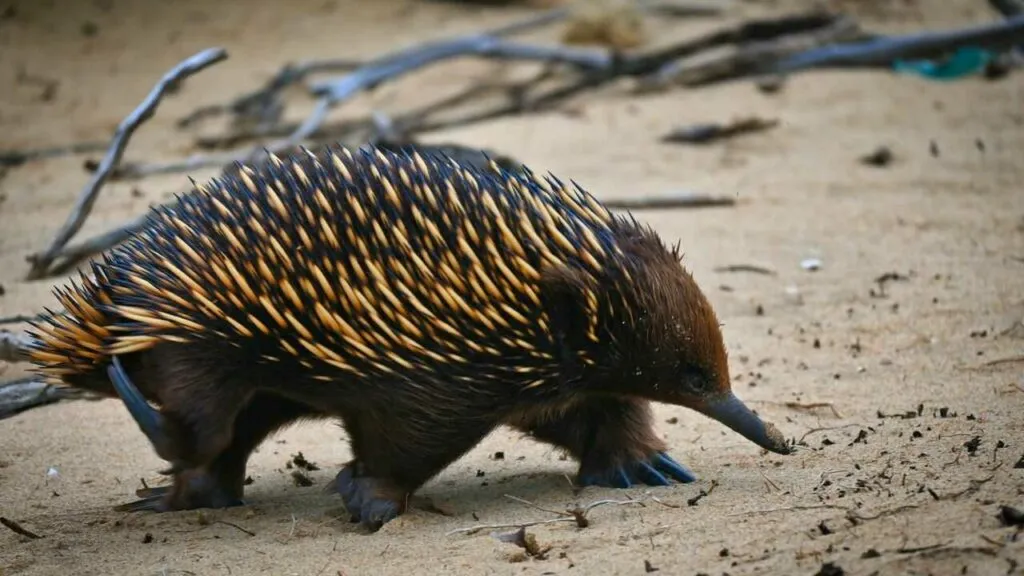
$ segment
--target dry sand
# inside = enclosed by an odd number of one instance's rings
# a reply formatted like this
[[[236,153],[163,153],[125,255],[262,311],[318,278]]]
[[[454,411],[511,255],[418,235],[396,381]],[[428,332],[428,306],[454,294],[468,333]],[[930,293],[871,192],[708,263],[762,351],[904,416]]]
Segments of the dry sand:
[[[686,260],[720,312],[739,396],[808,447],[792,457],[765,455],[737,435],[682,408],[658,406],[658,426],[677,457],[698,472],[699,483],[650,490],[662,503],[596,507],[585,530],[563,522],[529,528],[541,546],[551,546],[544,559],[529,558],[485,530],[473,535],[445,535],[460,527],[545,520],[556,516],[505,497],[510,494],[551,510],[608,498],[643,497],[643,490],[588,489],[574,496],[565,478],[575,466],[551,449],[501,429],[421,490],[444,514],[418,508],[370,536],[341,519],[341,500],[321,490],[350,455],[342,432],[332,424],[298,426],[269,440],[251,460],[250,506],[236,510],[161,515],[116,513],[110,506],[133,498],[142,478],[156,484],[163,465],[118,401],[70,402],[39,408],[0,422],[0,514],[43,536],[32,541],[0,528],[0,574],[577,574],[816,573],[829,561],[849,574],[1020,574],[1024,563],[1024,538],[996,520],[1000,504],[1024,506],[1024,341],[1019,323],[1024,317],[1024,99],[1021,74],[994,83],[973,79],[945,84],[876,72],[821,72],[797,77],[780,94],[763,95],[748,83],[635,98],[613,88],[574,103],[575,115],[556,113],[505,119],[430,137],[498,149],[536,167],[575,179],[601,197],[689,190],[737,195],[739,207],[636,213],[686,250]],[[46,1],[14,1],[14,15],[0,20],[0,148],[9,149],[106,139],[164,71],[187,55],[214,44],[227,47],[232,58],[190,81],[136,137],[126,156],[137,161],[176,158],[194,151],[173,121],[200,104],[220,102],[261,82],[285,61],[328,56],[368,57],[391,47],[516,19],[519,11],[496,9],[480,13],[439,3],[403,1],[198,2]],[[78,156],[25,164],[0,176],[0,315],[28,313],[53,305],[49,281],[24,282],[27,255],[47,245],[87,178]],[[892,30],[956,25],[992,18],[983,1],[929,0],[882,12],[844,1],[872,25]],[[177,175],[109,185],[81,237],[115,225],[188,185]],[[457,88],[491,67],[460,61],[422,73],[352,103],[353,115],[372,103],[385,109]],[[657,137],[675,124],[723,120],[746,113],[780,118],[778,129],[702,149],[658,144]],[[285,463],[299,451],[319,465],[310,488],[295,486]],[[892,147],[896,161],[886,169],[863,166],[856,159],[882,144]],[[715,271],[731,264],[755,264],[777,270],[777,276]],[[18,78],[20,71],[57,82],[51,101],[41,101],[44,85]],[[877,295],[876,277],[891,272],[906,276]],[[719,23],[703,20],[678,25],[677,33],[691,34]],[[22,365],[0,365],[4,381],[23,375]],[[815,256],[824,264],[817,272],[804,271],[799,262]],[[879,417],[912,411],[914,419]],[[710,495],[687,505],[716,481]]]

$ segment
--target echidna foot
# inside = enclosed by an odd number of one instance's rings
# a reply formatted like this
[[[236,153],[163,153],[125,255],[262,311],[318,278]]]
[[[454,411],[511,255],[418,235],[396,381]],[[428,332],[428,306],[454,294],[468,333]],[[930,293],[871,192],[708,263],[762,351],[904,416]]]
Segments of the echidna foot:
[[[177,474],[172,486],[149,487],[137,490],[136,494],[141,499],[114,507],[119,511],[142,511],[165,512],[205,508],[225,508],[245,505],[237,490],[225,485],[223,481],[202,470],[193,469]]]
[[[697,479],[693,472],[663,452],[658,452],[647,460],[639,460],[593,472],[581,472],[577,481],[581,486],[598,486],[618,488],[629,488],[637,484],[645,484],[651,486],[667,486],[671,484],[670,479],[683,483],[691,483]]]
[[[333,483],[334,488],[342,498],[345,506],[349,512],[351,521],[360,523],[371,531],[377,531],[386,523],[400,515],[403,511],[402,502],[382,495],[382,482],[372,477],[360,475],[359,462],[349,462],[338,474]]]

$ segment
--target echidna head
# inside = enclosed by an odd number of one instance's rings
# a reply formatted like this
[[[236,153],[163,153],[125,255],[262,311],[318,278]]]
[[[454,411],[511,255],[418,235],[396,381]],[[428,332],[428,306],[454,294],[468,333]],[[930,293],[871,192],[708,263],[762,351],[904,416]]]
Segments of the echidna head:
[[[623,392],[693,409],[724,424],[765,449],[782,454],[791,452],[783,436],[774,426],[761,420],[732,391],[726,350],[718,319],[710,303],[693,278],[683,267],[677,250],[667,249],[651,230],[638,234],[634,229],[624,246],[630,258],[628,282],[619,282],[617,288],[627,312],[607,324],[620,366],[617,370],[619,383],[608,383]]]

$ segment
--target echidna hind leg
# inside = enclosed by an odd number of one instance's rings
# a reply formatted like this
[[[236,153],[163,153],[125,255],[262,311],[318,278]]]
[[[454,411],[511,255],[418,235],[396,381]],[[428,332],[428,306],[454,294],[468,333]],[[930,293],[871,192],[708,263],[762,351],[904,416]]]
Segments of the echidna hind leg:
[[[462,405],[458,414],[446,414],[441,411],[431,411],[432,404],[425,402],[417,407],[400,406],[402,425],[397,427],[394,414],[361,413],[356,418],[345,418],[355,458],[344,467],[333,482],[333,487],[343,499],[352,519],[373,532],[405,512],[409,497],[423,484],[478,443],[494,426],[485,412],[474,416],[474,407]]]
[[[173,485],[141,489],[136,494],[142,499],[117,506],[118,511],[165,511],[201,508],[223,508],[244,505],[244,493],[246,465],[253,450],[274,432],[301,419],[319,417],[323,415],[302,404],[268,394],[260,394],[253,398],[239,414],[235,421],[232,443],[211,462],[205,466],[187,470],[175,475]]]
[[[580,463],[577,481],[581,485],[627,488],[637,485],[666,486],[673,480],[684,483],[694,482],[697,478],[690,470],[667,455],[666,446],[655,434],[649,402],[641,400],[593,398],[583,401],[554,417],[551,412],[541,411],[508,424],[531,434],[535,439],[567,449]]]
[[[138,361],[135,375],[144,378],[147,389],[155,391],[153,400],[161,406],[159,411],[148,405],[122,364],[115,359],[107,370],[112,383],[140,428],[151,442],[158,455],[170,463],[172,467],[163,473],[170,475],[207,465],[232,444],[236,417],[252,398],[252,375],[239,371],[239,367],[219,356],[216,348],[165,343],[145,351]]]
[[[150,441],[158,455],[172,464],[168,473],[173,473],[184,469],[184,465],[180,458],[180,448],[175,441],[169,429],[171,425],[164,416],[150,405],[128,375],[117,356],[113,356],[111,365],[107,367],[107,372],[114,389],[139,427]]]

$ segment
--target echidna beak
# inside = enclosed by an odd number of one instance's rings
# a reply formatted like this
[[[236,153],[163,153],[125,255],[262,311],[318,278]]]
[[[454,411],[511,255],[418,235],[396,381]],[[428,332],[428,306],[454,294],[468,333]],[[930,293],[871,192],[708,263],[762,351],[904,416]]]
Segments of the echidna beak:
[[[132,382],[120,362],[119,358],[115,354],[112,358],[112,364],[107,368],[107,372],[113,386],[125,405],[128,411],[143,432],[155,447],[160,447],[165,443],[164,420],[161,414],[150,406],[139,390]]]
[[[701,411],[710,417],[720,422],[761,447],[775,453],[782,454],[790,454],[792,450],[781,433],[773,424],[764,422],[745,405],[740,399],[730,392],[704,403]]]

